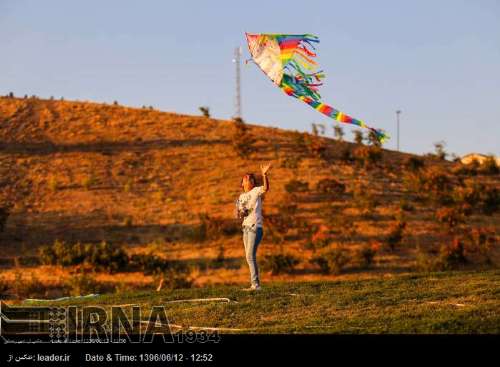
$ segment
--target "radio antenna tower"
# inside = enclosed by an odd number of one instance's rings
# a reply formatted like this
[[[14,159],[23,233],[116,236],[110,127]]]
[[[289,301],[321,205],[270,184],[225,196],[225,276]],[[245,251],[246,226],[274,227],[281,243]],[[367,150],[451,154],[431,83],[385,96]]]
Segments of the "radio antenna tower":
[[[240,59],[242,54],[242,50],[241,46],[234,49],[234,56],[233,63],[235,63],[236,69],[236,77],[235,75],[236,81],[236,86],[235,107],[235,114],[234,118],[240,118],[242,117],[241,106],[241,87],[240,64]]]

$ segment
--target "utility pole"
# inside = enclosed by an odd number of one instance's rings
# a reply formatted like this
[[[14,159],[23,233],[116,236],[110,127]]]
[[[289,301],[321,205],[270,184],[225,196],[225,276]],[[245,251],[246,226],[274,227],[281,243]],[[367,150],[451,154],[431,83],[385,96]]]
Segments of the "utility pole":
[[[242,52],[241,46],[234,49],[234,57],[233,62],[235,63],[236,69],[236,77],[235,75],[236,82],[236,86],[235,107],[235,114],[234,118],[240,118],[242,117],[241,106],[241,87],[240,64],[240,59]]]
[[[401,150],[400,149],[400,115],[402,111],[401,110],[397,110],[396,112],[397,118],[397,151]]]

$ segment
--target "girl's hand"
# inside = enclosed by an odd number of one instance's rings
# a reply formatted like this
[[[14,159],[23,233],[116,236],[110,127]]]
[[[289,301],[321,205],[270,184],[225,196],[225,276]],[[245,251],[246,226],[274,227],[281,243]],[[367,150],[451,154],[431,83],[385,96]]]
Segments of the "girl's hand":
[[[271,162],[269,162],[269,163],[265,165],[261,165],[260,167],[262,175],[265,175],[267,173],[271,166]]]

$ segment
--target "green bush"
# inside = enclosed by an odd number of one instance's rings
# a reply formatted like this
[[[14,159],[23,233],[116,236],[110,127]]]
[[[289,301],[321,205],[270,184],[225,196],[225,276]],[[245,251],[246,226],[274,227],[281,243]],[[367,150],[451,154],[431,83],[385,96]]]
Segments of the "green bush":
[[[14,280],[11,282],[9,282],[9,289],[11,293],[14,297],[18,299],[22,299],[30,297],[44,297],[48,289],[46,285],[39,280],[37,276],[33,273],[30,274],[30,278],[28,279],[25,278],[23,273],[17,270],[14,275]]]
[[[102,290],[101,284],[97,282],[93,276],[86,274],[81,274],[73,275],[68,279],[66,283],[66,287],[68,290],[70,296],[76,296],[85,295],[93,293],[100,293]]]
[[[349,263],[350,259],[347,251],[341,247],[337,247],[329,250],[320,255],[314,257],[309,261],[313,264],[318,265],[322,273],[327,274],[340,274],[346,265]]]
[[[283,168],[295,169],[298,168],[299,164],[300,164],[301,158],[296,156],[287,156],[280,161],[280,166]]]
[[[403,164],[403,167],[407,170],[414,172],[417,172],[423,168],[424,168],[425,164],[423,159],[413,156],[411,156],[406,158]]]
[[[171,290],[176,289],[193,288],[194,280],[184,273],[178,271],[174,269],[169,269],[155,277],[155,281],[159,281],[160,285],[159,284],[158,290],[165,289]]]
[[[479,170],[481,174],[490,175],[497,175],[500,173],[500,169],[497,163],[495,158],[492,156],[488,156],[483,162],[480,166]]]
[[[10,211],[8,207],[0,207],[0,233],[4,231],[5,225],[10,214]]]
[[[356,251],[355,256],[355,261],[359,264],[361,268],[369,268],[373,264],[375,256],[379,250],[380,246],[378,243],[374,243],[370,244],[365,243],[361,248]]]
[[[316,186],[316,190],[320,193],[330,195],[340,195],[344,193],[345,191],[345,184],[341,183],[334,179],[330,179],[326,178],[328,179],[323,179],[318,182]]]
[[[360,146],[355,148],[353,152],[353,156],[356,161],[361,167],[370,168],[375,167],[382,159],[382,150],[379,146],[374,145],[370,146]]]
[[[396,248],[399,247],[402,241],[405,229],[407,224],[406,221],[400,220],[397,221],[391,225],[389,232],[386,238],[386,242],[390,250],[391,251],[395,251]]]
[[[97,270],[104,270],[110,272],[115,272],[124,269],[128,263],[128,257],[122,248],[110,244],[104,241],[99,244],[80,244],[82,243],[69,244],[56,240],[52,246],[42,246],[39,251],[40,259],[43,264],[47,264],[67,266],[77,265],[85,263],[91,265]]]
[[[302,192],[306,192],[309,190],[309,186],[308,182],[293,179],[293,180],[288,181],[285,185],[285,190],[289,193]]]
[[[445,243],[440,246],[438,251],[425,251],[419,247],[417,249],[417,269],[425,271],[438,271],[455,270],[468,263],[468,261],[465,255],[465,247],[463,241],[456,236],[450,244]]]
[[[264,256],[263,269],[270,270],[272,275],[275,275],[285,273],[292,273],[296,265],[300,262],[299,259],[292,255],[288,254],[282,254],[275,254]]]

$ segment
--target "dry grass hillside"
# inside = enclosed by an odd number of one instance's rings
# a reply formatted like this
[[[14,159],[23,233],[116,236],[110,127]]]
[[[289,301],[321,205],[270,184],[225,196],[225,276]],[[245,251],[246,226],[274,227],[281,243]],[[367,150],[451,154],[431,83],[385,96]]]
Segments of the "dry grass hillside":
[[[495,165],[463,165],[430,155],[422,157],[291,131],[247,124],[248,131],[235,122],[106,104],[2,97],[0,101],[0,203],[3,227],[0,236],[2,277],[15,285],[5,293],[24,297],[42,292],[42,296],[88,292],[97,287],[154,287],[161,275],[186,282],[167,282],[172,288],[183,284],[198,286],[214,283],[246,283],[248,277],[237,220],[233,219],[234,201],[240,193],[240,178],[247,171],[258,172],[259,163],[273,161],[269,190],[264,201],[264,238],[258,252],[263,268],[263,281],[359,278],[396,275],[417,270],[440,270],[499,266],[499,200],[500,176]],[[134,267],[127,262],[109,271],[93,266],[99,262],[93,258],[61,260],[63,249],[71,256],[73,244],[97,246],[104,242],[135,260]],[[40,248],[55,245],[60,249],[59,255],[49,255]],[[167,264],[185,264],[181,272],[177,266],[162,268],[161,261]]]

